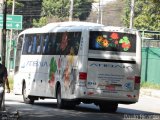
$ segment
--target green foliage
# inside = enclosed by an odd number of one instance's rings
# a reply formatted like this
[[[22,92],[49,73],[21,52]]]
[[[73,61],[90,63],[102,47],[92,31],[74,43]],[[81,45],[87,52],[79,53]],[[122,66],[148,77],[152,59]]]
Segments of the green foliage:
[[[69,17],[70,4],[70,0],[59,0],[61,1],[53,0],[43,0],[42,5],[42,9],[41,16],[44,16],[48,19],[46,20],[57,18],[59,18],[59,21],[62,21],[67,20],[65,19]],[[90,0],[74,0],[73,14],[73,18],[76,19],[82,20],[86,20],[90,13],[92,8],[92,2],[94,1]]]
[[[94,1],[90,0],[85,1],[87,0],[75,0],[74,6],[73,17],[75,18],[79,18],[79,20],[86,20],[87,18],[90,14],[92,7],[92,2]]]
[[[147,82],[141,82],[141,87],[144,88],[151,89],[155,89],[160,90],[160,84],[151,83]]]
[[[46,17],[41,17],[39,20],[33,19],[33,26],[37,27],[44,26],[47,22],[47,21]]]
[[[13,0],[7,0],[7,13],[10,14],[12,13],[12,10]],[[17,2],[15,2],[15,7],[18,8],[25,6],[24,5],[24,4]]]
[[[13,0],[7,0],[7,9],[11,9],[9,10],[10,12],[13,4]],[[15,2],[15,7],[18,8],[25,6],[22,4],[23,3]]]
[[[134,27],[138,29],[145,30],[147,30],[160,31],[160,4],[159,0],[137,0],[135,1],[134,18]],[[131,0],[126,0],[125,14],[123,18],[124,23],[128,28],[129,26],[130,14],[130,10]]]
[[[13,1],[14,0],[7,0],[7,3],[8,7],[12,7]],[[15,2],[15,6],[18,7],[23,7],[24,5],[18,2]]]

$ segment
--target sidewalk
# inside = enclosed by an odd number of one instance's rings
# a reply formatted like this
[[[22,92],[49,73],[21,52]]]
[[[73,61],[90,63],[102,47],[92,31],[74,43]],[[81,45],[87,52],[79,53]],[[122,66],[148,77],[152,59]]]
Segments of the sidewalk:
[[[141,88],[140,91],[140,95],[145,95],[153,97],[160,98],[160,90],[148,89]]]
[[[16,110],[15,109],[9,109],[13,107],[10,107],[6,104],[6,101],[5,101],[5,110],[0,111],[0,120],[19,120],[19,117],[21,117],[19,116],[19,112]],[[11,93],[7,93],[5,92],[5,97],[8,97],[8,95],[11,95],[12,94],[14,95],[12,91]],[[6,99],[5,99],[6,100]]]

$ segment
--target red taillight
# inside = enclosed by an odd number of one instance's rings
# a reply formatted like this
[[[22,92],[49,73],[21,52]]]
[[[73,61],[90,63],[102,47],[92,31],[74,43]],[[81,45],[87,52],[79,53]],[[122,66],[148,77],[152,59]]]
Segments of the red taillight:
[[[135,76],[135,83],[140,83],[140,81],[141,77],[139,76]]]
[[[79,75],[79,79],[84,80],[88,79],[87,78],[87,73],[83,72],[80,72]]]

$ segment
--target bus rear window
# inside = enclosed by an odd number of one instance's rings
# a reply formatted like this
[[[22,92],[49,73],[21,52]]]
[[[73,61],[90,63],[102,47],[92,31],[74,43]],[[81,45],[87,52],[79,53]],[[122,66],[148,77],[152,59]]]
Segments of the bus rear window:
[[[92,31],[90,32],[90,36],[89,49],[92,50],[96,50],[107,51],[124,52],[134,52],[132,53],[136,52],[136,35],[127,33],[114,32],[98,31]]]

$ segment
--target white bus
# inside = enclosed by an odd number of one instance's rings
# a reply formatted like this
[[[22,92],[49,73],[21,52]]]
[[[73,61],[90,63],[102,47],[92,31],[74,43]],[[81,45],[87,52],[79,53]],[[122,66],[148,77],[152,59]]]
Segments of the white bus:
[[[137,102],[139,97],[141,68],[141,40],[139,32],[136,30],[119,27],[110,27],[99,24],[86,22],[63,22],[59,23],[52,23],[40,28],[32,28],[25,30],[19,34],[18,39],[14,80],[14,94],[23,94],[24,102],[27,103],[33,104],[35,100],[49,98],[57,99],[57,108],[73,107],[81,103],[93,103],[99,106],[100,110],[104,112],[116,112],[119,103],[130,104]]]

